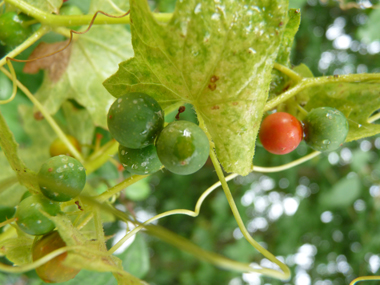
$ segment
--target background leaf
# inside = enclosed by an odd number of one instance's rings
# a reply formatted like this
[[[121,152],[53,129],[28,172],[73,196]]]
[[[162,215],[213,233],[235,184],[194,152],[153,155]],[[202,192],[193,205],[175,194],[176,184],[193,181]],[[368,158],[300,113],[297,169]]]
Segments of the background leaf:
[[[23,0],[34,7],[44,11],[58,14],[60,8],[62,4],[62,0]]]
[[[328,208],[344,208],[352,205],[355,200],[360,196],[361,188],[361,184],[360,179],[356,176],[350,178],[343,178],[337,183],[329,190],[322,194],[320,198],[320,203]]]
[[[114,99],[108,93],[101,84],[102,81],[115,71],[116,67],[119,62],[132,56],[133,52],[130,43],[130,33],[122,26],[93,26],[88,33],[79,36],[78,40],[73,42],[71,48],[71,56],[66,70],[57,82],[52,82],[49,76],[45,75],[44,80],[40,88],[35,95],[36,97],[52,115],[56,113],[64,102],[68,99],[73,99],[86,108],[90,114],[93,124],[106,128],[106,115],[110,106]]]
[[[148,272],[150,267],[149,256],[149,252],[148,247],[144,239],[141,235],[137,235],[133,242],[125,251],[125,252],[117,256],[122,260],[124,270],[130,273],[138,278],[143,278]]]

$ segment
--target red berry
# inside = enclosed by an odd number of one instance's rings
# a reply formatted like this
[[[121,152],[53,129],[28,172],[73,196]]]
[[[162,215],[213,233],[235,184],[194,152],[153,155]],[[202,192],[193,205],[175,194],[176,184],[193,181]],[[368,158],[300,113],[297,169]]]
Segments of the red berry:
[[[43,281],[47,283],[56,283],[65,282],[72,279],[79,273],[79,269],[72,268],[62,264],[67,256],[67,251],[61,254],[42,265],[36,268],[36,272]],[[33,244],[32,255],[34,261],[38,260],[51,252],[62,247],[66,247],[66,243],[63,241],[58,232],[55,231],[44,236]]]
[[[282,112],[278,112],[270,115],[265,118],[262,122],[261,127],[259,133],[259,137],[262,144],[265,149],[270,152],[274,154],[286,154],[291,152],[298,146],[301,141],[303,137],[303,129],[301,123],[293,116],[287,113]]]

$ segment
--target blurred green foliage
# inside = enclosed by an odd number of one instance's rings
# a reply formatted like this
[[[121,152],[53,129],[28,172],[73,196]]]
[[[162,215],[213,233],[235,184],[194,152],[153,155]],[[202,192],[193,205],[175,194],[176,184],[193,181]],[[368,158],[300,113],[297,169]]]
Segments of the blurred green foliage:
[[[347,284],[357,276],[380,274],[380,202],[380,137],[372,137],[344,145],[336,151],[324,154],[300,166],[281,172],[269,174],[252,173],[245,177],[236,177],[230,186],[243,220],[254,238],[277,256],[281,257],[292,270],[292,279],[286,284],[307,285],[334,285]],[[380,46],[378,28],[380,10],[370,9],[341,9],[336,1],[295,0],[290,2],[290,8],[301,8],[302,16],[300,29],[296,35],[291,56],[293,65],[304,63],[310,68],[314,75],[371,72],[380,72]],[[152,284],[171,284],[175,285],[210,284],[234,285],[285,284],[272,279],[221,270],[144,233],[140,233],[134,242],[121,256],[125,269]],[[161,219],[159,224],[189,239],[203,248],[243,262],[254,262],[264,265],[269,263],[244,240],[232,215],[222,189],[218,189],[205,200],[198,218],[177,215]],[[178,208],[193,209],[198,197],[218,179],[210,163],[206,163],[202,170],[192,175],[184,176],[174,175],[164,170],[129,188],[121,196],[118,203],[140,219],[145,220],[155,214]],[[0,108],[17,140],[22,146],[32,144],[26,131],[19,128],[21,117],[17,114],[18,104],[30,104],[20,92],[12,103]],[[310,151],[303,142],[295,152],[281,156],[271,155],[258,145],[253,163],[260,166],[274,166],[287,163],[306,155]],[[122,175],[113,164],[107,163],[95,173],[90,184],[102,189],[116,182]],[[22,275],[0,274],[0,284],[44,284],[32,271]],[[82,271],[75,279],[63,284],[86,284],[88,278],[99,280],[95,284],[115,284],[114,278],[109,274]],[[33,93],[42,82],[42,72],[36,75],[21,74],[22,64],[15,64],[20,79]],[[173,12],[176,0],[149,0],[151,8],[158,12]],[[5,99],[12,85],[0,73],[0,99]],[[105,227],[106,235],[125,230],[117,221],[107,223]],[[189,107],[185,119],[197,122]],[[88,9],[88,1],[83,1],[80,6],[84,12]],[[33,47],[23,53],[21,58],[27,58]],[[0,58],[7,52],[0,46]],[[96,132],[108,136],[103,130],[97,128]],[[366,1],[375,5],[380,1]],[[378,280],[364,284],[378,284]],[[46,35],[43,40],[48,40],[52,35]],[[3,216],[10,214],[7,208]]]

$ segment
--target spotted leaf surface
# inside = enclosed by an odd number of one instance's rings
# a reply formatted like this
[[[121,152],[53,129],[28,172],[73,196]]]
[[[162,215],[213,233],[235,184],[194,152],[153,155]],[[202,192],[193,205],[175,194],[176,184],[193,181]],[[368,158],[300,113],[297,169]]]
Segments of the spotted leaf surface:
[[[120,64],[118,72],[105,81],[104,85],[113,96],[119,97],[128,92],[139,91],[154,97],[164,108],[177,102],[184,102],[193,104],[197,112],[205,121],[207,130],[211,134],[219,160],[226,171],[246,175],[251,168],[255,142],[269,88],[270,75],[282,38],[287,15],[287,1],[283,0],[270,1],[262,0],[178,1],[176,10],[170,22],[166,25],[158,23],[151,14],[146,1],[131,0],[131,23],[132,40],[135,57]]]

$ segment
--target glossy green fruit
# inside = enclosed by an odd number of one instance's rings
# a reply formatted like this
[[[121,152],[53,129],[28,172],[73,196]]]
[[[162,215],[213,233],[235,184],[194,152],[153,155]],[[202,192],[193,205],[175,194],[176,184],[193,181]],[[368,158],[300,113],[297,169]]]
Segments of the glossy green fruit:
[[[205,163],[209,155],[210,148],[208,138],[201,128],[195,124],[187,121],[174,121],[164,128],[157,140],[156,147],[157,145],[157,153],[160,160],[165,167],[166,168],[173,173],[185,175],[193,173],[199,170]]]
[[[42,165],[38,174],[38,182],[42,193],[51,200],[62,202],[71,200],[79,195],[83,189],[86,183],[86,174],[83,165],[77,160],[71,157],[63,155],[56,156],[49,159]]]
[[[331,151],[336,149],[342,144],[343,144],[347,136],[349,130],[349,126],[346,118],[343,113],[336,109],[329,107],[321,107],[311,110],[307,116],[304,121],[304,126],[305,140],[308,145],[312,148],[318,151]]]
[[[153,145],[151,145],[141,149],[133,149],[127,148],[119,144],[119,159],[124,168],[131,173],[141,175],[147,175],[156,172],[161,168],[162,164],[159,159],[157,153],[156,147]]]
[[[109,110],[108,117],[107,116],[109,130],[112,136],[123,146],[134,149],[140,149],[153,144],[156,138],[163,128],[164,120],[164,113],[159,104],[151,97],[142,93],[128,93],[115,100]]]
[[[32,31],[30,26],[26,26],[24,23],[30,19],[27,16],[22,14],[18,14],[15,12],[6,12],[0,16],[0,43],[4,45],[15,46],[19,45],[24,41],[31,35]]]
[[[60,138],[56,138],[52,143],[49,150],[51,156],[66,155],[72,156],[72,155],[70,151]],[[74,137],[70,135],[66,135],[68,140],[72,143],[75,148],[80,152],[81,151],[81,147],[79,141]]]
[[[43,211],[50,215],[55,215],[60,212],[60,206],[56,203],[49,200],[42,195],[33,195],[20,202],[16,211],[15,215],[17,223],[21,230],[31,235],[39,235],[46,234],[50,232],[55,229],[55,224],[44,215],[40,212]]]
[[[41,279],[45,282],[50,283],[58,283],[67,281],[72,279],[78,274],[80,270],[68,267],[62,264],[67,256],[67,252],[65,252],[36,268],[36,272]],[[66,243],[62,239],[57,231],[55,231],[44,236],[33,244],[32,255],[33,261],[35,261],[54,251],[55,250],[66,246]]]

